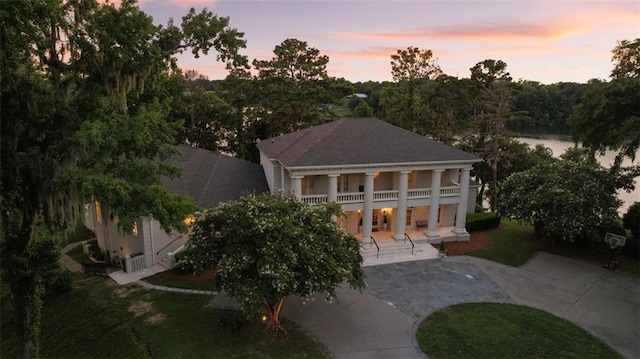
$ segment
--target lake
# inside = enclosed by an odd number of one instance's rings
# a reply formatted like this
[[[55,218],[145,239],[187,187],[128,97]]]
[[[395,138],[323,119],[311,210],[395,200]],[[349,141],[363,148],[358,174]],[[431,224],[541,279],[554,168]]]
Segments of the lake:
[[[518,141],[528,144],[532,148],[539,144],[543,145],[551,149],[554,157],[558,157],[565,152],[566,149],[574,146],[573,142],[566,140],[567,136],[555,135],[536,135],[536,138],[527,137],[526,136],[517,138]],[[623,202],[618,211],[621,215],[625,213],[630,205],[636,201],[640,201],[640,177],[636,177],[636,187],[634,191],[630,193],[623,191],[619,192],[618,195]],[[599,156],[598,161],[605,167],[610,167],[614,160],[617,152],[609,151],[603,156]],[[634,162],[627,158],[623,163],[624,166],[636,165],[640,164],[640,150],[637,151],[636,157],[636,161]]]

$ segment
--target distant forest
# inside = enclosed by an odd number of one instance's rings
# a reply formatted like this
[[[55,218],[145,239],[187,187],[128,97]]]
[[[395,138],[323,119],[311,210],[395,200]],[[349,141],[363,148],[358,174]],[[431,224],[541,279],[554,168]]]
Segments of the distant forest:
[[[570,134],[570,128],[567,121],[573,110],[573,106],[580,103],[585,89],[590,85],[584,83],[564,82],[549,84],[542,84],[535,81],[524,80],[515,83],[515,99],[512,106],[514,116],[508,126],[512,130],[518,132],[526,132],[530,130],[542,130],[548,133]],[[386,81],[381,82],[373,81],[351,83],[356,94],[363,94],[367,97],[350,96],[343,100],[348,108],[346,112],[340,111],[339,103],[336,116],[355,116],[353,111],[361,101],[366,103],[373,111],[373,116],[382,119],[387,119],[383,97],[399,87],[401,83]],[[208,80],[204,78],[199,78],[193,82],[207,91],[216,91],[223,80]],[[468,86],[469,79],[455,79],[455,94],[465,93],[465,86]],[[437,86],[435,79],[431,86]],[[474,114],[471,109],[469,115]]]

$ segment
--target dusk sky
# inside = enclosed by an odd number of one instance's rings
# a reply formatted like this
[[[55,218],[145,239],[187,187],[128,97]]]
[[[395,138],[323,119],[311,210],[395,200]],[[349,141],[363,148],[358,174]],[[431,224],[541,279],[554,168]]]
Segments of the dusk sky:
[[[507,68],[514,80],[526,79],[547,84],[561,82],[577,82],[584,83],[593,78],[607,79],[612,68],[611,51],[619,40],[640,38],[640,1],[544,1],[487,1],[468,0],[444,1],[419,0],[409,1],[300,1],[142,0],[138,5],[159,24],[164,24],[172,16],[177,24],[192,6],[198,11],[206,7],[219,16],[230,17],[230,26],[244,32],[247,45],[243,52],[250,59],[268,60],[273,57],[273,48],[287,38],[295,38],[306,42],[331,58],[327,68],[330,76],[343,77],[350,81],[391,81],[390,55],[409,46],[432,50],[439,65],[446,74],[461,77],[469,77],[471,67],[485,59],[501,60],[507,63]],[[220,79],[226,76],[224,64],[215,62],[215,53],[197,59],[183,55],[179,57],[179,65],[183,70],[194,69],[212,79]]]

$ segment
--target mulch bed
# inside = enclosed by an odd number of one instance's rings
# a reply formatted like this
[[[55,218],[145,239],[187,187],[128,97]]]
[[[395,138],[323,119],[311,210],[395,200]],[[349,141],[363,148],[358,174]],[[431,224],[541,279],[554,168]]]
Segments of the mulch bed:
[[[465,255],[470,252],[491,247],[492,241],[489,237],[490,235],[496,229],[492,230],[481,231],[469,233],[471,237],[469,242],[450,242],[446,243],[447,253],[448,256],[457,255]],[[211,268],[198,275],[183,272],[179,269],[175,269],[159,273],[158,276],[166,277],[189,282],[201,282],[214,278],[216,272],[215,268]],[[432,245],[437,249],[439,245],[437,243]]]
[[[446,242],[447,254],[449,256],[462,255],[466,255],[467,253],[483,249],[489,248],[493,243],[489,236],[495,231],[495,228],[490,230],[480,231],[470,233],[470,242]],[[440,244],[432,244],[432,246],[438,249]],[[504,228],[502,224],[500,228]]]

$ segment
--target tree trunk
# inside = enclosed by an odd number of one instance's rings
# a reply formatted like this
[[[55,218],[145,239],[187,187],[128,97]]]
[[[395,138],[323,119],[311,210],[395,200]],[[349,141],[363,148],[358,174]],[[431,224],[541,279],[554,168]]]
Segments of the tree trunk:
[[[276,334],[280,331],[287,332],[282,326],[279,319],[279,315],[281,311],[283,305],[286,298],[286,296],[283,296],[278,299],[276,303],[272,304],[267,301],[267,299],[263,299],[263,303],[268,314],[268,319],[266,325],[267,328],[273,330]]]

